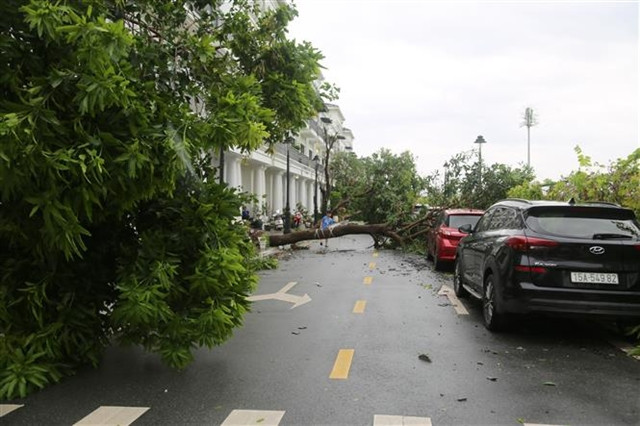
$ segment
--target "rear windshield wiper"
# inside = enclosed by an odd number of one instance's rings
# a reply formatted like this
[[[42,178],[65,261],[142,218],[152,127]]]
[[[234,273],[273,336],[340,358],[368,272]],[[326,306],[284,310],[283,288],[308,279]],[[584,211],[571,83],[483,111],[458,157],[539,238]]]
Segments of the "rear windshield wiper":
[[[630,239],[634,238],[632,236],[627,234],[607,233],[596,233],[598,234],[594,234],[592,238],[597,240],[616,239]]]

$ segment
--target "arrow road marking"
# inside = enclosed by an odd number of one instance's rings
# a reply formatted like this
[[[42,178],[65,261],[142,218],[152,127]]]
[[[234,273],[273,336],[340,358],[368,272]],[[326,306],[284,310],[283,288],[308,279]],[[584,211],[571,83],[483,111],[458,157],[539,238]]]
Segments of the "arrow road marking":
[[[19,408],[23,407],[23,404],[0,404],[0,417],[2,417]]]
[[[311,301],[310,295],[306,294],[302,296],[298,296],[286,293],[287,291],[294,287],[298,282],[290,282],[277,292],[269,294],[251,296],[246,299],[253,302],[258,301],[274,299],[294,304],[290,309],[292,309],[307,303]]]
[[[468,312],[464,306],[457,297],[452,289],[445,285],[443,285],[437,295],[446,295],[449,300],[456,311],[458,315],[468,315]]]

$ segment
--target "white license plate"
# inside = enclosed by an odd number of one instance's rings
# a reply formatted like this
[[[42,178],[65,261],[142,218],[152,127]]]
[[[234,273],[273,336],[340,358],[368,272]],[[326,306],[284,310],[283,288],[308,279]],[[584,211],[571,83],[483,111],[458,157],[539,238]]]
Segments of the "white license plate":
[[[580,272],[571,272],[571,281],[574,283],[588,283],[611,284],[618,284],[618,274],[614,273],[602,273]]]

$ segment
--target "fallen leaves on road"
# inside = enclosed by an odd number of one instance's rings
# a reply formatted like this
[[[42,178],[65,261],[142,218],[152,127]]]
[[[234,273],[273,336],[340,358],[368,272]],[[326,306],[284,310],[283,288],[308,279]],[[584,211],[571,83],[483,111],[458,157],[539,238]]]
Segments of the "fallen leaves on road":
[[[432,362],[429,356],[425,354],[420,354],[418,357],[420,360],[431,363]]]

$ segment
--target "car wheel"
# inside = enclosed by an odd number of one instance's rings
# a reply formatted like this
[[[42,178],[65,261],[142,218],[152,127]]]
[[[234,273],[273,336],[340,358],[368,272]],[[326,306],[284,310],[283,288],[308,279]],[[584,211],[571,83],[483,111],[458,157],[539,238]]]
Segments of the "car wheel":
[[[496,298],[495,280],[493,275],[488,275],[485,282],[482,300],[483,315],[485,327],[491,331],[499,331],[504,329],[506,320],[505,318],[505,314],[498,312],[497,297]]]
[[[462,277],[460,263],[456,258],[454,269],[453,282],[454,292],[456,296],[462,298],[468,296],[468,291],[463,287],[462,282]]]

